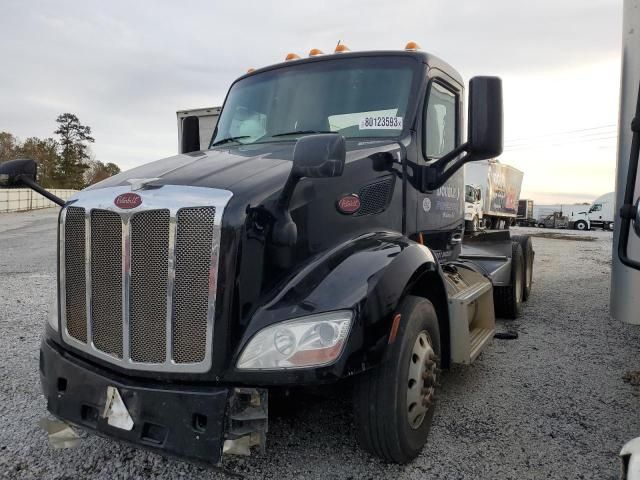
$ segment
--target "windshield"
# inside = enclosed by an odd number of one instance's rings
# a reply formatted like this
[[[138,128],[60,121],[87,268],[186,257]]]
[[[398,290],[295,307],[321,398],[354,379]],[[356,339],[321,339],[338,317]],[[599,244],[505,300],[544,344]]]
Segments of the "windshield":
[[[335,132],[348,137],[395,137],[401,133],[405,125],[408,104],[416,63],[413,59],[394,57],[361,57],[357,58],[330,60],[294,65],[269,71],[243,79],[233,85],[228,95],[210,146],[232,143],[248,144],[252,143],[291,140],[299,136],[316,133]]]

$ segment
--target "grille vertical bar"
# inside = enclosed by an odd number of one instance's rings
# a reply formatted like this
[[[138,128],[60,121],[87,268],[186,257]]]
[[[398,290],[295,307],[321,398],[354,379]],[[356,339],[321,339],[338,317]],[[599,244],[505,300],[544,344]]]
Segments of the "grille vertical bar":
[[[206,349],[210,272],[213,239],[215,207],[195,207],[179,209],[177,216],[177,232],[175,248],[175,274],[172,323],[173,338],[172,342],[173,360],[177,363],[196,363],[204,361]]]
[[[92,340],[96,348],[108,354],[119,358],[123,358],[122,280],[122,222],[119,214],[110,211],[95,209],[91,211],[91,296],[92,309],[91,316]]]
[[[166,360],[166,346],[167,284],[169,229],[170,217],[169,210],[152,210],[135,214],[131,220],[131,271],[130,294],[130,349],[131,359],[136,362],[161,363]]]
[[[68,207],[65,220],[64,233],[66,239],[64,264],[66,283],[65,295],[67,332],[70,336],[82,342],[87,343],[87,319],[86,296],[85,255],[85,208]]]

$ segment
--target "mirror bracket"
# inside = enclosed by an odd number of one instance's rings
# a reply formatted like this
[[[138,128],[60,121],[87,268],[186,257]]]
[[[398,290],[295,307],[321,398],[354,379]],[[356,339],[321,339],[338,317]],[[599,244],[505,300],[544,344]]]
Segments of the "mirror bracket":
[[[17,178],[20,182],[46,198],[50,200],[59,206],[64,207],[66,203],[66,201],[58,197],[47,190],[34,181],[26,175],[22,175]]]
[[[460,145],[429,165],[422,167],[422,174],[421,191],[425,192],[436,190],[446,183],[451,176],[455,173],[466,163],[475,160],[475,156],[469,152],[469,143],[467,142]]]

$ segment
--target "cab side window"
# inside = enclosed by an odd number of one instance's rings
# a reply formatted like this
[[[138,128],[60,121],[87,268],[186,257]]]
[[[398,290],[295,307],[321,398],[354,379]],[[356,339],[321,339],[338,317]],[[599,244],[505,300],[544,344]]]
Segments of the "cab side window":
[[[424,156],[428,159],[434,159],[438,158],[452,150],[456,146],[457,106],[457,95],[442,85],[436,82],[432,82],[429,91],[429,96],[425,105],[425,109],[423,121],[423,150]]]

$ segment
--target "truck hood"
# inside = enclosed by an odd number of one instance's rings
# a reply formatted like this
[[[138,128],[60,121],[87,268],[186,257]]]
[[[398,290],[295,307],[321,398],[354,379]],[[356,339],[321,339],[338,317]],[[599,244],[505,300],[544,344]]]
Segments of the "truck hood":
[[[239,145],[177,155],[153,162],[121,173],[96,184],[86,190],[93,190],[139,183],[144,179],[144,184],[150,186],[181,185],[214,188],[231,191],[235,195],[239,194],[251,198],[270,194],[282,188],[291,169],[295,141],[290,141],[246,145]],[[394,141],[358,141],[352,140],[347,142],[347,164],[380,152],[400,149],[399,144]]]

